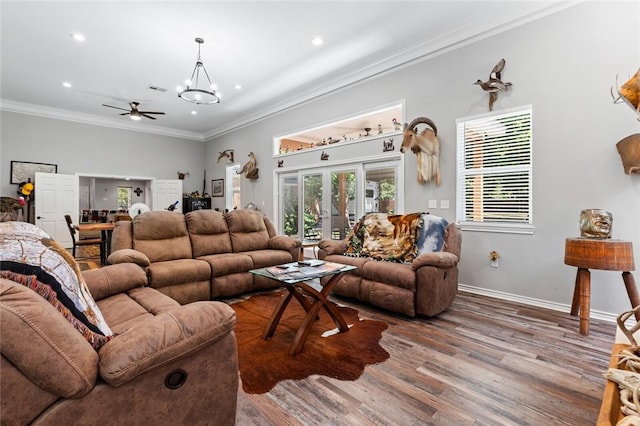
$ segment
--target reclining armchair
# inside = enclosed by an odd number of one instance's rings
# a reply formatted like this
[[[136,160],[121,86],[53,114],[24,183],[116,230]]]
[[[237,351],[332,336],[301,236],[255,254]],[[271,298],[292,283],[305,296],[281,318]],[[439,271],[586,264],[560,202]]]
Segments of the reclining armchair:
[[[408,260],[403,262],[383,260],[393,256],[387,255],[380,256],[380,251],[384,252],[385,245],[396,248],[399,242],[387,236],[388,241],[383,241],[385,226],[393,227],[384,214],[374,213],[363,217],[353,230],[368,227],[370,232],[366,232],[363,242],[366,249],[367,243],[377,251],[378,257],[365,256],[361,253],[350,253],[352,237],[344,240],[322,240],[319,244],[318,258],[328,261],[356,266],[355,270],[346,273],[333,289],[335,294],[364,301],[381,308],[413,317],[417,315],[426,316],[434,316],[447,309],[455,299],[458,287],[458,267],[461,251],[462,237],[459,227],[455,224],[448,224],[440,218],[426,214],[388,216],[403,229],[411,228],[409,219],[417,221],[429,219],[431,224],[425,232],[427,242],[439,240],[440,244],[429,249],[422,249]]]
[[[235,420],[238,380],[236,339],[234,333],[235,313],[228,305],[218,302],[196,302],[182,306],[166,295],[146,286],[148,277],[142,268],[132,263],[109,266],[83,273],[87,286],[115,336],[97,350],[50,303],[30,289],[9,279],[0,278],[0,321],[2,335],[0,365],[0,418],[3,425],[42,424],[46,425],[73,424],[200,424],[233,425]]]

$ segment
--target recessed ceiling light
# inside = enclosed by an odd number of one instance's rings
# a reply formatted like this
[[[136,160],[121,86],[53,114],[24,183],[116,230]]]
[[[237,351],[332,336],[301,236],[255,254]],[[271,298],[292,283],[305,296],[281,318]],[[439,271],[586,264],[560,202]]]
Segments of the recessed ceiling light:
[[[72,86],[72,84],[68,82],[64,82],[63,81],[62,86],[66,88],[71,88]]]
[[[73,39],[79,42],[83,42],[86,40],[84,35],[79,33],[72,33],[71,36]]]
[[[323,39],[318,36],[317,36],[312,39],[311,43],[316,46],[319,46],[323,44]]]
[[[237,84],[233,87],[237,90],[241,90],[242,88],[243,87],[239,84]]]
[[[194,110],[192,111],[191,112],[192,115],[197,115],[197,111]]]

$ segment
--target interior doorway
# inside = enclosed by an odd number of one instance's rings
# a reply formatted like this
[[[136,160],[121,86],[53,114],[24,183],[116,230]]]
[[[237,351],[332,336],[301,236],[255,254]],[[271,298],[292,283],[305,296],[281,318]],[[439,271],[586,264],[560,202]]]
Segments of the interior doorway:
[[[151,190],[153,178],[149,177],[137,177],[91,174],[78,174],[80,203],[77,218],[78,222],[104,221],[104,217],[114,216],[118,214],[128,214],[129,207],[137,202],[151,206]],[[127,206],[122,206],[119,194],[122,188],[126,188],[131,196]]]

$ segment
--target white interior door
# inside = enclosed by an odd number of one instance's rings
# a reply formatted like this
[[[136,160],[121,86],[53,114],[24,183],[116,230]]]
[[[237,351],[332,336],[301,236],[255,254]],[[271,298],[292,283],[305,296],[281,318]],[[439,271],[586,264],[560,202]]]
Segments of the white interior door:
[[[72,175],[36,172],[35,177],[35,195],[34,199],[35,205],[35,225],[42,229],[61,245],[67,248],[72,247],[72,242],[65,218],[66,213],[70,215],[75,223],[79,221],[78,215],[79,209],[79,181],[78,176]]]
[[[152,183],[152,204],[150,207],[152,211],[160,211],[165,209],[177,201],[179,201],[176,211],[182,211],[182,181],[178,179],[155,179]]]

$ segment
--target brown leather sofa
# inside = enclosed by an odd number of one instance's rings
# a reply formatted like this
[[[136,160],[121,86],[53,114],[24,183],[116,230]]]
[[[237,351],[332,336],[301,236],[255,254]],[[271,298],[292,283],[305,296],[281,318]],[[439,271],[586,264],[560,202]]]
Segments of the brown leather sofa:
[[[433,316],[447,309],[456,298],[458,283],[458,265],[461,249],[461,234],[457,224],[450,224],[445,228],[444,245],[441,251],[420,254],[409,264],[375,260],[365,257],[354,257],[345,255],[347,248],[344,241],[322,240],[319,244],[318,258],[329,261],[356,266],[356,270],[346,273],[334,288],[333,293],[367,302],[378,307],[410,316],[422,315]]]
[[[236,340],[234,332],[235,312],[223,302],[198,302],[181,306],[174,300],[147,286],[146,272],[135,264],[121,264],[85,272],[84,277],[88,287],[115,336],[97,351],[88,342],[50,303],[30,289],[7,279],[0,279],[1,356],[0,361],[0,418],[3,425],[120,424],[200,424],[233,425],[235,420],[238,379]]]
[[[149,212],[136,216],[131,222],[117,222],[113,233],[111,247],[112,252],[108,259],[111,264],[134,262],[146,269],[150,286],[183,304],[199,300],[211,300],[261,290],[278,287],[277,281],[253,275],[248,270],[291,262],[298,259],[301,241],[287,236],[278,236],[272,222],[258,210],[240,209],[224,213],[213,210],[197,210],[185,214],[166,211]]]

